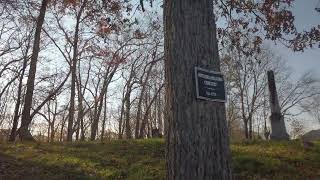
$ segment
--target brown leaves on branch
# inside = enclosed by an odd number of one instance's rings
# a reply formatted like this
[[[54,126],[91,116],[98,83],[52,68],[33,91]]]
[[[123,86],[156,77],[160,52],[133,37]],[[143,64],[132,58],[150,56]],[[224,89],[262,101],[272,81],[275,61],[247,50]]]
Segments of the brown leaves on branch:
[[[63,3],[68,6],[76,6],[79,2],[79,0],[63,0]]]
[[[320,26],[319,24],[318,27],[314,27],[309,30],[310,31],[305,31],[302,33],[297,33],[294,39],[290,40],[289,41],[291,45],[291,48],[295,50],[296,51],[303,51],[305,47],[310,47],[312,48],[315,43],[313,42],[320,42]],[[319,49],[320,47],[320,43],[319,44]]]
[[[117,0],[103,0],[103,6],[102,11],[108,13],[109,15],[107,18],[103,13],[100,18],[99,16],[98,23],[98,27],[97,34],[102,37],[106,37],[108,35],[112,33],[114,33],[118,34],[124,27],[130,23],[130,21],[128,18],[124,17],[124,13],[128,13],[126,14],[129,15],[132,9],[130,3],[126,3],[125,1]]]
[[[110,1],[110,11],[113,13],[118,13],[121,9],[120,3],[116,1],[112,1],[111,3]]]
[[[133,36],[137,39],[141,39],[145,38],[146,35],[138,29],[134,31]]]
[[[261,1],[243,0],[216,0],[217,5],[216,5],[219,10],[219,18],[223,18],[227,25],[224,29],[218,29],[218,34],[220,38],[230,38],[229,41],[234,45],[238,47],[247,44],[252,44],[252,47],[257,48],[262,43],[261,39],[268,39],[274,41],[280,41],[288,47],[293,49],[295,51],[303,51],[305,48],[312,47],[320,42],[319,26],[315,26],[308,31],[297,32],[294,22],[295,18],[291,10],[294,0],[265,0]],[[221,39],[222,43],[225,44],[227,40]],[[247,43],[247,39],[253,40]],[[251,38],[253,37],[260,37],[258,38]],[[239,31],[241,34],[239,37]]]

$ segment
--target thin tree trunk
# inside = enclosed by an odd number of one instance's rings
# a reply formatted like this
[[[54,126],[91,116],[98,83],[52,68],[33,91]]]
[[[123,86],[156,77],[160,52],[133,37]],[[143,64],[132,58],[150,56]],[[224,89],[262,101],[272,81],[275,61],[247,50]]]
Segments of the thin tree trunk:
[[[244,128],[245,138],[248,139],[249,139],[249,135],[248,124],[248,120],[245,119],[244,122]]]
[[[61,126],[60,135],[60,141],[61,143],[64,139],[63,136],[63,132],[65,124],[65,121],[64,118]]]
[[[128,87],[126,96],[125,101],[125,127],[126,139],[131,139],[132,137],[131,127],[130,124],[130,105],[131,107],[130,101],[130,97],[131,89],[129,88]]]
[[[147,119],[147,138],[151,138],[151,133],[150,132],[152,128],[152,122],[151,124],[150,119]]]
[[[85,132],[84,123],[84,119],[82,118],[80,122],[81,127],[79,128],[81,129],[80,140],[83,141],[85,140]]]
[[[124,107],[124,100],[123,98],[121,108],[119,121],[118,132],[118,139],[122,139],[123,133],[122,134],[123,130],[122,131],[123,127],[123,121]]]
[[[85,93],[85,89],[86,89],[89,77],[89,71],[91,68],[91,64],[90,64],[86,81],[84,87],[85,85],[83,92],[81,92],[82,82],[81,84],[80,73],[80,66],[79,69],[79,77],[77,82],[78,98],[78,128],[76,134],[77,141],[79,138],[80,135],[80,140],[83,141],[85,140],[84,120],[85,112],[84,113],[83,100],[84,99],[83,94]]]
[[[54,141],[55,132],[54,125],[55,125],[54,122],[54,120],[51,125],[51,131],[50,138],[50,142],[53,143]],[[48,136],[48,138],[49,138],[49,137]]]
[[[140,94],[138,103],[138,107],[136,117],[135,135],[135,138],[138,138],[140,132],[139,132],[141,117],[142,104],[144,93],[145,95],[146,86],[149,79],[149,77],[152,71],[151,71],[155,63],[153,61],[149,67],[147,71],[146,76],[143,82],[142,83],[142,88]]]
[[[30,113],[32,105],[34,88],[36,72],[37,68],[38,56],[40,49],[40,45],[41,31],[45,16],[47,5],[49,1],[50,0],[43,0],[42,3],[39,16],[38,16],[36,28],[34,41],[33,48],[30,65],[29,73],[27,83],[27,88],[24,101],[24,107],[22,112],[21,125],[18,131],[19,137],[22,141],[34,141],[34,139],[31,134],[28,128],[31,122],[31,120]]]
[[[82,116],[83,112],[82,107],[81,108],[82,104],[80,106],[80,102],[78,105],[78,117],[77,121],[76,134],[76,141],[78,141],[80,136],[80,129],[81,119],[83,119],[83,114]]]
[[[50,135],[51,125],[52,124],[48,123],[47,134],[47,143],[51,142],[50,141]]]
[[[83,122],[83,118],[84,114],[83,109],[83,96],[81,92],[81,83],[79,78],[78,81],[77,85],[78,97],[78,118],[77,116],[78,120],[77,121],[78,125],[76,133],[76,140],[80,139],[79,138],[80,132],[80,127],[82,130]],[[80,79],[80,76],[79,77]]]
[[[69,116],[68,120],[68,124],[67,141],[72,141],[73,131],[74,133],[73,126],[74,117],[75,109],[75,102],[76,88],[75,90],[76,83],[77,73],[76,75],[77,70],[78,52],[79,32],[81,17],[85,6],[87,1],[85,0],[81,6],[78,14],[77,15],[75,31],[74,37],[73,48],[73,55],[71,69],[71,86],[70,103]]]
[[[158,126],[157,119],[157,114],[158,116],[157,111],[157,104],[158,106],[157,102],[158,98],[157,99],[158,95],[157,95],[155,99],[154,106],[153,105],[154,110],[153,108],[153,113],[152,117],[151,117],[153,121],[153,125],[154,129],[158,129],[157,124]]]
[[[152,105],[156,99],[156,98],[158,94],[164,86],[164,83],[158,90],[156,93],[150,101],[148,105],[146,107],[146,111],[143,118],[140,130],[139,138],[143,138],[145,135],[145,131],[149,115],[151,107],[152,107]]]
[[[249,139],[253,139],[253,124],[252,117],[253,116],[249,115]]]
[[[166,88],[166,116],[169,125],[166,140],[166,149],[167,179],[172,180],[210,180],[214,179],[225,180],[232,179],[230,164],[231,162],[229,148],[228,131],[226,119],[226,112],[224,103],[199,100],[196,99],[194,73],[196,67],[204,68],[219,72],[220,70],[217,42],[212,0],[203,0],[199,1],[191,0],[165,0],[164,7],[165,33],[165,66]]]
[[[104,139],[105,129],[105,125],[107,118],[107,97],[105,94],[104,99],[104,107],[103,120],[102,124],[101,137],[101,141],[105,140]]]
[[[28,60],[27,55],[27,54],[29,47],[29,42],[28,44],[26,54],[24,58],[22,70],[19,81],[17,96],[17,101],[15,105],[14,116],[13,123],[9,139],[10,143],[11,142],[15,141],[17,129],[19,118],[19,113],[21,102],[22,89],[23,83],[23,79],[25,72],[25,68],[26,70]]]
[[[55,132],[56,134],[55,129],[56,128],[54,128],[56,120],[58,107],[58,103],[56,99],[55,98],[54,104],[55,102],[54,107],[54,113],[52,119],[51,125],[51,129],[50,142],[54,143],[52,142],[54,142]]]
[[[106,95],[107,90],[110,83],[117,69],[117,67],[115,67],[109,74],[109,69],[108,69],[106,74],[105,75],[103,85],[101,89],[99,97],[99,101],[97,102],[95,110],[94,117],[91,130],[91,140],[95,140],[96,135],[97,135],[99,120],[101,115],[104,99],[104,98]]]
[[[162,136],[163,132],[163,124],[162,115],[161,100],[161,93],[159,93],[158,98],[158,103],[157,110],[158,116],[157,114],[158,120],[158,125],[160,136]]]

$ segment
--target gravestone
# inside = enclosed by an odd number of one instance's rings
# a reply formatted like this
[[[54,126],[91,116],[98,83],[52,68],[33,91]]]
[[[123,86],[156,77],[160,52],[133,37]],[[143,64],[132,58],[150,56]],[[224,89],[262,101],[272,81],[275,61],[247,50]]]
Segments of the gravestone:
[[[286,131],[285,123],[284,122],[284,118],[282,114],[281,114],[279,102],[277,93],[275,81],[274,77],[274,73],[273,71],[269,71],[267,72],[268,78],[269,97],[269,101],[271,110],[270,123],[271,121],[271,132],[270,139],[275,140],[289,140],[289,136],[287,132]]]

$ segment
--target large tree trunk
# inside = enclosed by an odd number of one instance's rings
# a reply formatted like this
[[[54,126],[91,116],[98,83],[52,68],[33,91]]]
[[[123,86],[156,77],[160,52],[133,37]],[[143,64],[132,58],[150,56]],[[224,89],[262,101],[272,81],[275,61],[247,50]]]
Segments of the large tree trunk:
[[[289,136],[287,132],[286,131],[285,123],[284,122],[284,118],[282,114],[281,113],[280,107],[278,99],[277,91],[275,82],[274,75],[273,71],[269,71],[267,72],[268,76],[268,83],[270,99],[269,98],[270,103],[271,113],[270,119],[271,123],[271,132],[270,139],[281,140],[288,140],[289,138]]]
[[[40,45],[41,31],[45,16],[47,5],[49,0],[43,0],[42,3],[39,16],[38,16],[36,28],[34,41],[31,59],[29,73],[27,83],[27,88],[24,101],[24,107],[22,112],[21,125],[18,131],[19,137],[22,141],[34,141],[34,139],[31,134],[28,128],[31,122],[30,111],[31,111],[33,96],[35,80],[37,66],[38,56],[40,49]]]
[[[172,180],[194,180],[231,179],[230,156],[229,148],[228,131],[226,119],[225,103],[206,101],[196,99],[194,73],[196,66],[216,71],[220,71],[218,51],[212,0],[166,0],[164,9],[165,31],[165,66],[166,88],[166,114],[169,125],[166,140],[166,153],[167,179]]]

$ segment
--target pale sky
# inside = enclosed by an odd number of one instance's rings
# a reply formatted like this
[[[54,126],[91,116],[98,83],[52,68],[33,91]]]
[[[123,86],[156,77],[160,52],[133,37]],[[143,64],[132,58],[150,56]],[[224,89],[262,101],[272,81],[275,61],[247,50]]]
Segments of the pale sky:
[[[304,72],[311,71],[320,79],[320,49],[317,44],[313,49],[308,49],[303,52],[294,52],[290,49],[289,49],[278,43],[277,45],[270,43],[271,47],[281,54],[284,60],[288,61],[288,64],[294,71],[293,75],[297,78],[303,74]],[[296,0],[293,7],[293,11],[295,18],[296,27],[297,27],[299,31],[308,30],[313,26],[320,25],[320,13],[314,10],[316,6],[320,0]]]
[[[320,49],[317,44],[313,49],[308,49],[303,52],[294,52],[290,49],[289,49],[278,43],[276,46],[274,43],[269,43],[272,49],[275,49],[278,53],[282,55],[282,57],[293,70],[292,77],[296,79],[306,72],[311,71],[315,74],[313,75],[320,80]],[[314,10],[318,3],[320,6],[320,0],[296,0],[293,7],[293,11],[295,18],[296,27],[297,27],[299,31],[308,30],[313,26],[320,25],[320,13]],[[306,130],[316,129],[320,129],[320,123],[316,121],[311,117],[305,114],[300,117],[308,121],[305,122]]]

